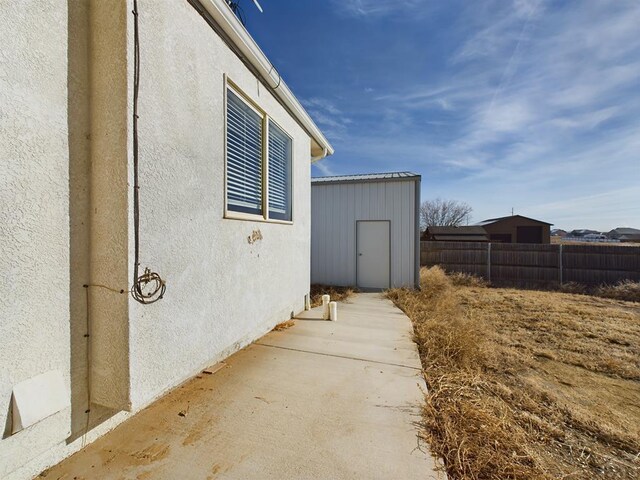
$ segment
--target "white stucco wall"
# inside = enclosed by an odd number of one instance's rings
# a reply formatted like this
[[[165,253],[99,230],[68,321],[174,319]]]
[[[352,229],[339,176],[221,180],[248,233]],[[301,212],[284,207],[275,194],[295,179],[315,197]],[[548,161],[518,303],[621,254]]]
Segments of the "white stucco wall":
[[[130,303],[131,397],[134,408],[143,405],[231,349],[235,350],[304,308],[304,296],[308,291],[310,272],[310,141],[308,136],[187,2],[141,1],[140,6],[141,79],[139,111],[141,210],[141,267],[150,266],[167,280],[167,292],[164,299],[150,306]],[[224,219],[224,73],[293,138],[293,225]],[[254,230],[260,230],[263,239],[250,245],[248,238]]]
[[[35,455],[45,450],[53,443],[63,441],[69,433],[70,409],[63,410],[15,436],[8,436],[11,393],[14,385],[42,373],[52,370],[61,370],[67,388],[69,384],[69,258],[67,90],[67,27],[66,2],[50,0],[35,2],[1,2],[0,7],[0,36],[2,43],[0,58],[0,192],[0,373],[0,425],[4,432],[0,441],[0,478],[4,478],[21,463],[26,454]]]
[[[310,277],[310,138],[187,2],[139,0],[142,65],[140,100],[141,267],[152,267],[168,282],[165,298],[150,306],[139,305],[129,297],[96,290],[90,294],[94,364],[86,365],[86,310],[84,282],[101,282],[117,288],[129,288],[133,257],[131,117],[131,90],[133,47],[132,1],[107,0],[76,1],[34,0],[0,3],[0,36],[4,42],[0,60],[0,153],[3,166],[0,187],[0,420],[6,429],[12,385],[46,371],[59,368],[71,393],[71,407],[13,436],[0,439],[0,479],[31,478],[129,417],[120,407],[135,412],[211,363],[221,360],[303,308]],[[224,219],[224,114],[223,105],[225,73],[294,139],[293,225]],[[94,370],[93,401],[86,437],[87,377]],[[249,244],[248,237],[259,229],[263,239]],[[127,86],[126,98],[122,98],[123,77]]]

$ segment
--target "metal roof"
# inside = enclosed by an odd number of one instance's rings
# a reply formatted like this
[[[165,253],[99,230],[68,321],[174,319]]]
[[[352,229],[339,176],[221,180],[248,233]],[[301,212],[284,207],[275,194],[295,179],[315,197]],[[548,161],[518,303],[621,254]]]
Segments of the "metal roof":
[[[626,227],[619,227],[610,231],[609,234],[613,234],[630,235],[640,234],[640,230],[638,229]]]
[[[489,242],[488,237],[485,235],[441,235],[437,234],[433,236],[435,241],[446,241],[469,242]]]
[[[427,232],[433,235],[487,235],[486,231],[483,227],[479,226],[451,226],[447,227],[443,226],[427,226]]]
[[[348,182],[352,183],[363,182],[368,182],[401,180],[418,180],[422,177],[420,175],[412,172],[405,171],[403,172],[369,173],[370,174],[359,174],[336,176],[312,177],[311,182],[315,184],[326,183],[339,183]]]
[[[495,223],[503,220],[517,217],[548,225],[553,225],[553,224],[528,217],[516,214],[516,215],[500,217],[489,219],[476,223],[475,226],[483,226]]]

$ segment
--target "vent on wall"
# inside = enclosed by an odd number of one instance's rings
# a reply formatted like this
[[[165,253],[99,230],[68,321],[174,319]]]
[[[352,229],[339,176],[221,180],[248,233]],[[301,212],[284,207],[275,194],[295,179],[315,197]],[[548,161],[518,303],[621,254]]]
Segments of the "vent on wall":
[[[26,380],[14,386],[12,393],[12,401],[11,405],[12,415],[12,435],[70,406],[70,393],[66,386],[61,372],[57,370],[52,370]]]

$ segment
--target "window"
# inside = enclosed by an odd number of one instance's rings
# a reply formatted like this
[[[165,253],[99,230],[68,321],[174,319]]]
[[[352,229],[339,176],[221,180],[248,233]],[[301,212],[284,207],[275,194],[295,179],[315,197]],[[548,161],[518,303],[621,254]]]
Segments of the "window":
[[[226,136],[226,218],[236,218],[257,219],[288,222],[292,220],[292,139],[277,125],[262,112],[250,105],[236,89],[227,86]]]
[[[269,217],[282,220],[291,220],[291,140],[280,128],[270,121],[269,126],[268,158],[269,190]]]
[[[232,211],[262,215],[262,152],[263,118],[242,100],[230,88],[227,92],[227,169],[226,173],[227,183],[227,209]]]

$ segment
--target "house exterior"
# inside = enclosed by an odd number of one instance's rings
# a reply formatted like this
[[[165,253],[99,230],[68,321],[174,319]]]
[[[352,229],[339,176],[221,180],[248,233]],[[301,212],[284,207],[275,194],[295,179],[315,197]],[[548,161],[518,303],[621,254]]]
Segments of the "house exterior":
[[[435,226],[430,226],[422,233],[421,238],[422,241],[447,241],[470,242],[488,242],[489,238],[487,232],[483,227],[477,226],[453,226],[449,227]]]
[[[621,242],[633,242],[635,243],[640,242],[640,229],[631,228],[625,227],[620,227],[610,231],[606,233],[606,237],[613,240],[618,240]]]
[[[3,173],[0,182],[0,419],[5,428],[0,443],[0,479],[29,479],[100,436],[200,370],[224,358],[303,309],[310,282],[310,163],[334,151],[224,0],[193,0],[174,2],[102,0],[74,1],[1,2],[3,50],[0,56],[0,149]],[[151,304],[140,303],[130,294],[138,257],[141,285],[135,296]],[[157,280],[158,291],[154,298],[144,298]],[[138,99],[134,100],[136,70],[139,74]]]
[[[311,249],[311,283],[343,286],[354,286],[364,290],[377,290],[393,287],[419,287],[419,235],[420,175],[409,172],[394,172],[390,173],[353,175],[312,178],[311,185],[312,194]]]
[[[618,240],[621,242],[630,243],[640,243],[640,234],[624,234],[626,235],[621,235]]]
[[[488,219],[478,223],[474,226],[481,226],[487,231],[491,242],[510,243],[525,243],[550,244],[550,228],[552,224],[519,215],[513,215],[511,216]]]
[[[575,229],[571,231],[566,235],[566,236],[570,238],[582,238],[586,236],[587,235],[597,235],[602,233],[597,231],[588,229]]]

